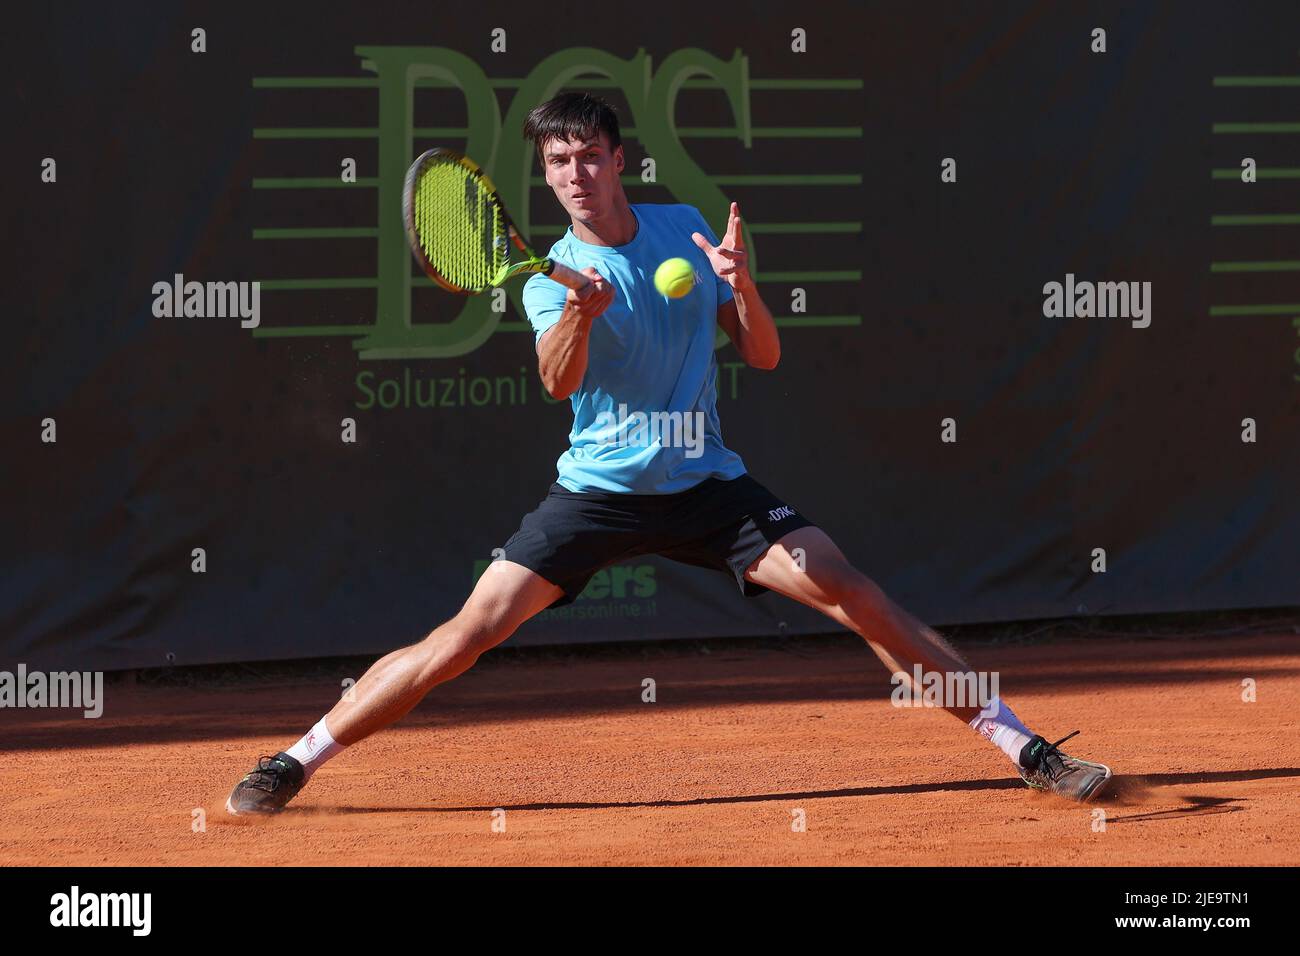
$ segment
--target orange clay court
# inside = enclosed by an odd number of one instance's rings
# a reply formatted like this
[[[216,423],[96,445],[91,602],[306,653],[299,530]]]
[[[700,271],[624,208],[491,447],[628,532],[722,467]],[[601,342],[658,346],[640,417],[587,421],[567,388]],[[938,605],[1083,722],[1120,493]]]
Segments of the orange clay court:
[[[276,679],[232,676],[236,668],[178,685],[109,683],[99,721],[35,711],[9,711],[0,761],[0,861],[8,865],[440,865],[628,864],[819,865],[1274,865],[1300,862],[1300,747],[1296,732],[1300,653],[1290,625],[1244,637],[1068,637],[1027,644],[963,644],[973,668],[1000,667],[1002,693],[1028,723],[1053,740],[1079,728],[1067,751],[1112,765],[1114,790],[1095,804],[1081,805],[1031,790],[1010,774],[1007,759],[942,710],[894,708],[887,673],[860,640],[845,636],[491,652],[463,677],[437,688],[399,725],[357,745],[331,763],[284,813],[269,819],[232,818],[221,809],[231,784],[256,752],[275,753],[330,706],[343,678],[361,673],[355,661],[307,664]],[[657,703],[642,703],[642,679],[657,682]],[[1243,678],[1256,681],[1257,702],[1242,702]],[[505,832],[492,832],[494,808],[505,809]],[[206,810],[206,832],[193,832],[194,809]],[[793,832],[796,809],[804,812],[807,832]],[[1097,806],[1106,811],[1105,831],[1095,830]]]

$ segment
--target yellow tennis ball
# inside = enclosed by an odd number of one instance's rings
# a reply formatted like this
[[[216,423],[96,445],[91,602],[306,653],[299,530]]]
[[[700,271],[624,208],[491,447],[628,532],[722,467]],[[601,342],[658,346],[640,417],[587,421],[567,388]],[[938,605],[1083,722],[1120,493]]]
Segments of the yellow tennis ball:
[[[693,290],[695,276],[693,266],[686,258],[675,257],[665,261],[657,268],[654,279],[656,289],[662,294],[674,299],[683,297]]]

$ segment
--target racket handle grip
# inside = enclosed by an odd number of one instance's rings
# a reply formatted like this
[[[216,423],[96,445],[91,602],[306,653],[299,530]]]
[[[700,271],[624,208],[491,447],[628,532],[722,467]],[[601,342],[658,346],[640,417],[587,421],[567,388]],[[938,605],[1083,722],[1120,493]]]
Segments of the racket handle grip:
[[[552,260],[548,271],[544,273],[557,282],[571,289],[578,291],[591,284],[591,280],[586,276],[575,270],[563,264]]]

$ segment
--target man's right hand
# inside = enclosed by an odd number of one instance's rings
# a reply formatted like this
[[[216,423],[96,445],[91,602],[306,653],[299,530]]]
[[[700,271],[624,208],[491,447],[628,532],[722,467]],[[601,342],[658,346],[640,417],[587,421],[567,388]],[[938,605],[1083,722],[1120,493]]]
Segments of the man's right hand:
[[[560,319],[539,338],[537,345],[539,372],[544,386],[553,398],[561,399],[569,396],[579,387],[585,374],[588,357],[588,337],[593,321],[601,315],[614,300],[614,288],[594,268],[588,267],[580,271],[592,281],[581,290],[568,289],[564,309]]]
[[[566,309],[577,317],[590,321],[601,315],[613,301],[615,293],[612,284],[605,279],[592,267],[581,269],[581,273],[591,279],[591,283],[580,290],[568,289],[566,296]]]

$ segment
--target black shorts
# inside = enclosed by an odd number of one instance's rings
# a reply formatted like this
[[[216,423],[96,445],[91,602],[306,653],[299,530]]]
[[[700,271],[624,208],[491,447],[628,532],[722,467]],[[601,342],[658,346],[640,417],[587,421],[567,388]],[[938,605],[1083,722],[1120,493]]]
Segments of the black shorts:
[[[552,608],[574,602],[595,572],[630,557],[655,554],[683,563],[713,569],[732,575],[745,596],[760,595],[768,590],[745,580],[745,572],[769,547],[790,532],[813,524],[747,474],[731,480],[710,478],[681,493],[655,495],[570,491],[555,483],[539,507],[524,518],[518,531],[507,542],[500,557],[528,568],[565,591]]]

